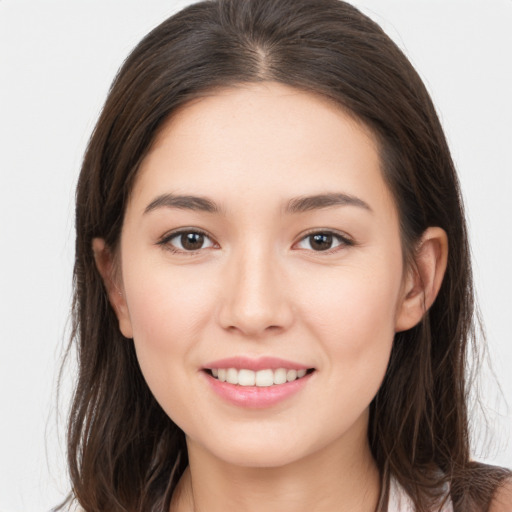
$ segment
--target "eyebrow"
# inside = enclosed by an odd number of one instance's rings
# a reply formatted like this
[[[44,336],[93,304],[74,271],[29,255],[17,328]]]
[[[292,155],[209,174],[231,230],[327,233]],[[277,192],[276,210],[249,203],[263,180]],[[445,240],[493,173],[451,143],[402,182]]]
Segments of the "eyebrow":
[[[334,206],[353,206],[365,209],[371,212],[373,211],[367,203],[358,197],[342,193],[327,193],[300,197],[291,199],[284,210],[288,213],[300,213],[318,209],[326,208]]]
[[[301,213],[313,210],[337,206],[353,206],[365,209],[372,212],[371,207],[364,201],[358,197],[342,193],[325,193],[308,196],[303,196],[290,199],[285,208],[285,213]],[[222,210],[215,202],[205,197],[189,195],[178,195],[168,193],[157,196],[145,209],[145,214],[159,208],[173,208],[211,213],[218,213]]]
[[[167,193],[169,194],[163,194],[157,197],[145,208],[144,213],[148,213],[156,209],[164,207],[206,212],[211,213],[217,213],[221,210],[214,202],[207,198],[203,197],[187,195],[178,195]]]

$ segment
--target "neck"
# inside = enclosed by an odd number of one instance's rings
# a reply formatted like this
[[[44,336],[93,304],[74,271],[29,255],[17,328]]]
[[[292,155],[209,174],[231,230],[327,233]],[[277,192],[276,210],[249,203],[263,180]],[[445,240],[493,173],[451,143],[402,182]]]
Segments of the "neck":
[[[171,504],[171,512],[224,512],[228,510],[242,510],[246,512],[259,512],[273,510],[284,512],[309,512],[313,510],[320,512],[375,512],[380,492],[380,477],[364,431],[349,439],[341,438],[300,460],[278,467],[241,467],[219,459],[188,438],[187,443],[189,454],[189,465],[178,485]]]

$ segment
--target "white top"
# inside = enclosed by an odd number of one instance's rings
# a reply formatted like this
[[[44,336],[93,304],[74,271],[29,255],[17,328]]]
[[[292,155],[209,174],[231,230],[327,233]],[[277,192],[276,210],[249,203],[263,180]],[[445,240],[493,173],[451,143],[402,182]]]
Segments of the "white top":
[[[391,478],[390,485],[390,494],[388,506],[388,512],[415,512],[415,508],[411,499],[397,481],[393,478]],[[438,512],[453,512],[453,508],[451,500],[449,499]]]

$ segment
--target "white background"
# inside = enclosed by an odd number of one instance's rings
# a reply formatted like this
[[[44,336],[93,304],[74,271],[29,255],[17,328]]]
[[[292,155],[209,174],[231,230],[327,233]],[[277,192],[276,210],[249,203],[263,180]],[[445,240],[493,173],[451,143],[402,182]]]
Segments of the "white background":
[[[68,490],[63,460],[64,440],[57,436],[57,423],[63,432],[65,409],[58,416],[55,394],[57,365],[67,336],[73,249],[73,193],[83,151],[113,76],[126,55],[147,31],[190,1],[86,0],[78,1],[0,0],[0,467],[0,512],[47,511]],[[512,406],[512,337],[510,331],[512,276],[512,127],[512,0],[363,0],[355,3],[379,22],[406,52],[428,85],[440,113],[460,174],[470,222],[477,284],[495,372]],[[487,372],[484,384],[494,448],[485,455],[479,449],[478,458],[512,467],[512,416],[501,406],[501,415],[496,412],[497,387]],[[63,403],[69,395],[70,376],[63,381]]]

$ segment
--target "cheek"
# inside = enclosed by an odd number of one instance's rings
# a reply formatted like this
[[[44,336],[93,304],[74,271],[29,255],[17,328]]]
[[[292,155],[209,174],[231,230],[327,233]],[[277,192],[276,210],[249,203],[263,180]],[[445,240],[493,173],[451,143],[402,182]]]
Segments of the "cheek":
[[[335,274],[315,280],[314,286],[305,286],[298,294],[305,296],[303,314],[305,318],[309,318],[312,324],[324,330],[329,337],[341,336],[345,341],[349,339],[354,343],[363,342],[365,332],[373,339],[372,333],[377,333],[384,329],[388,333],[394,333],[394,324],[399,301],[401,273],[397,265],[397,269],[379,272],[369,271],[364,268],[344,268]],[[361,336],[355,336],[358,331]]]
[[[130,277],[124,282],[125,292],[133,334],[134,343],[140,368],[149,387],[164,409],[169,412],[179,406],[180,398],[184,394],[168,391],[179,389],[184,381],[194,352],[200,340],[200,335],[209,319],[212,305],[211,294],[207,293],[201,283],[201,279],[192,279],[183,272],[170,272],[169,267],[147,266],[145,272],[137,271],[134,260],[126,269],[125,275]]]
[[[394,337],[396,314],[399,302],[401,278],[401,265],[393,264],[366,272],[363,267],[354,267],[341,269],[335,278],[316,283],[308,292],[309,298],[307,305],[302,311],[304,322],[323,346],[326,359],[325,364],[333,373],[333,379],[340,381],[354,391],[369,387],[376,393],[386,369]]]
[[[135,261],[133,266],[126,269],[125,275],[130,277],[124,283],[124,287],[135,340],[150,344],[157,350],[175,350],[182,345],[187,345],[202,326],[212,305],[211,296],[205,289],[204,280],[188,271],[174,271],[168,266],[163,265],[145,266],[140,265],[139,272]]]

